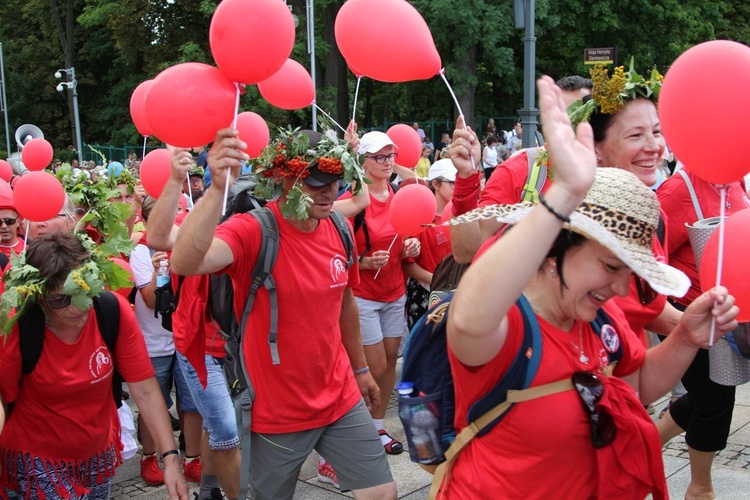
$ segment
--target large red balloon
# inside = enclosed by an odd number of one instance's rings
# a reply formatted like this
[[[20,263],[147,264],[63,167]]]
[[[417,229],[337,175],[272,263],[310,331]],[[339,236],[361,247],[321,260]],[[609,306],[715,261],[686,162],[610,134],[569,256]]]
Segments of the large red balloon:
[[[335,38],[340,51],[350,67],[356,73],[361,71],[363,75],[384,82],[401,82],[428,79],[437,74],[441,68],[441,60],[434,43],[430,30],[419,12],[405,0],[347,0],[338,12],[335,23]]]
[[[42,138],[35,138],[28,141],[24,146],[21,154],[24,165],[31,171],[37,171],[45,169],[50,163],[54,154],[53,148],[49,142]]]
[[[261,116],[253,112],[244,112],[239,114],[238,113],[236,125],[240,133],[239,137],[247,144],[247,148],[243,151],[253,158],[259,156],[264,148],[268,145],[270,138],[270,132],[267,124]]]
[[[721,144],[734,145],[744,144],[746,140],[746,116],[750,108],[750,48],[743,44],[724,40],[717,40],[696,45],[677,58],[666,74],[659,98],[659,115],[666,142],[686,168],[708,182],[720,184],[728,184],[741,178],[750,170],[750,163],[743,147],[722,148],[721,153],[717,158],[716,149],[696,141],[696,129],[710,116],[713,136],[721,138]],[[727,68],[731,68],[731,74],[727,74]],[[711,89],[704,92],[699,89]]]
[[[12,201],[14,197],[13,190],[8,182],[4,181],[5,180],[0,180],[0,199],[5,199],[5,201]]]
[[[146,96],[154,80],[146,80],[137,86],[131,97],[130,104],[130,109],[131,117],[139,133],[144,136],[150,136],[152,133],[151,127],[148,122],[146,114]]]
[[[186,148],[204,146],[213,140],[217,131],[231,123],[234,117],[236,90],[234,83],[224,76],[217,68],[201,63],[182,63],[171,67],[161,72],[154,80],[146,96],[146,115],[153,134],[166,143],[177,147]]]
[[[740,310],[738,321],[743,322],[750,322],[750,283],[744,270],[747,265],[747,257],[750,253],[750,209],[744,209],[725,220],[725,236],[722,274],[720,283],[728,289],[729,293],[735,297],[736,303]],[[712,233],[703,250],[699,272],[701,287],[706,292],[716,285],[716,275],[718,260],[719,228]]]
[[[300,63],[288,58],[281,69],[271,77],[257,84],[259,91],[266,101],[279,108],[289,110],[301,109],[310,105],[315,99],[315,91],[310,74]]]
[[[399,189],[394,196],[389,206],[389,217],[392,225],[399,235],[403,236],[420,234],[426,228],[422,225],[432,223],[435,217],[437,206],[435,196],[429,188],[420,184],[410,184]]]
[[[232,81],[248,84],[254,84],[267,79],[279,70],[290,55],[294,44],[295,30],[293,17],[285,2],[278,0],[223,0],[216,9],[210,24],[209,41],[213,57],[221,71]]]
[[[159,198],[163,190],[171,175],[171,159],[172,153],[166,149],[158,149],[150,152],[144,157],[140,167],[140,177],[143,187],[149,195],[155,198]]]
[[[65,202],[65,192],[63,187],[54,175],[44,172],[35,171],[26,174],[19,178],[14,187],[14,202],[19,215],[31,221],[40,222],[49,220],[57,216]]]
[[[410,126],[405,124],[396,124],[389,128],[386,133],[397,146],[398,158],[397,163],[402,166],[409,168],[414,168],[421,157],[422,149],[422,141],[417,131]]]
[[[1,179],[9,183],[12,177],[13,171],[11,165],[5,160],[0,160],[0,179]]]

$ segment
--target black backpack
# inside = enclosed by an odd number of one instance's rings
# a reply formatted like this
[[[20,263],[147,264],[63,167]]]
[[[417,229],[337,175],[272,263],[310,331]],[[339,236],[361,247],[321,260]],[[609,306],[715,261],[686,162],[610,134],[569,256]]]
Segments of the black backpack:
[[[123,379],[114,365],[114,358],[115,348],[119,331],[120,310],[118,300],[112,292],[105,291],[93,299],[93,304],[100,333],[113,358],[113,371],[112,380],[114,401],[118,409],[122,404],[122,385]],[[30,301],[18,321],[20,350],[22,358],[22,373],[26,375],[32,373],[42,353],[45,323],[44,313],[40,305],[34,301]]]
[[[0,272],[4,272],[10,261],[9,260],[8,256],[4,253],[0,253]]]

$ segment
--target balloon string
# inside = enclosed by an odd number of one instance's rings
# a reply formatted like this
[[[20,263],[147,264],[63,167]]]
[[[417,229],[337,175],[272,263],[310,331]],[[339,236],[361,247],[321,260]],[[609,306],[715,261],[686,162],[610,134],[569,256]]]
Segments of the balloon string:
[[[352,121],[357,121],[355,120],[356,114],[356,108],[358,99],[359,87],[360,89],[361,76],[358,76],[356,85],[355,89],[355,93],[353,106],[353,110]]]
[[[227,167],[222,208],[222,216],[226,215],[227,202],[228,198],[229,182],[231,179],[231,168]],[[240,95],[240,84],[235,81],[236,95],[234,111],[234,115],[232,123],[232,128],[236,130],[237,124],[237,118],[239,109]]]
[[[720,187],[719,191],[720,195],[720,216],[719,233],[718,254],[716,276],[716,287],[720,287],[723,265],[725,234],[726,202],[727,187],[725,185]],[[714,346],[715,335],[716,319],[714,316],[712,319],[710,333],[709,346]],[[714,308],[718,305],[717,299],[714,302]]]
[[[188,190],[188,194],[191,204],[193,203],[192,200],[193,200],[192,196],[192,192],[190,184],[190,179],[189,172],[187,172],[186,175],[186,179]]]
[[[146,151],[146,147],[148,136],[145,136],[144,134],[144,140],[143,144],[142,153],[141,159],[145,158]]]
[[[445,75],[445,70],[443,67],[438,73],[446,85],[448,90],[451,95],[458,110],[464,126],[464,130],[467,130],[467,126],[464,114],[457,98],[454,92]],[[473,153],[471,153],[472,169],[475,170],[477,169],[475,159]]]
[[[25,232],[24,241],[23,251],[25,251],[27,246],[28,237],[29,235],[30,221],[26,221],[26,228]]]
[[[346,134],[346,130],[332,117],[321,108],[319,107],[315,101],[313,101],[312,105],[316,108],[334,124],[341,130]]]
[[[399,235],[397,233],[389,246],[387,250],[387,251],[389,254],[395,242]],[[380,271],[382,270],[382,266],[381,268],[379,268],[374,277],[374,279],[377,279],[378,276]]]

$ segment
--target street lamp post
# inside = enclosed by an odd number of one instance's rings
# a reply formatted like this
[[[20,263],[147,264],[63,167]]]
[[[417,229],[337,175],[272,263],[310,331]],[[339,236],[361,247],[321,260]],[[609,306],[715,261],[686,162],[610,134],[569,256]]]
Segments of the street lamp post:
[[[62,82],[57,85],[56,90],[61,93],[66,88],[70,91],[72,91],[73,105],[73,110],[75,129],[77,153],[79,164],[80,167],[83,163],[82,152],[82,146],[78,108],[77,81],[75,77],[75,70],[74,67],[61,69],[55,73],[55,77],[59,79],[65,74],[66,76],[66,82]]]
[[[314,23],[313,0],[306,0],[306,9],[307,31],[308,42],[307,49],[311,59],[311,76],[313,87],[317,93],[316,78],[315,45],[314,32]],[[317,125],[316,106],[312,105],[312,129],[317,132]]]
[[[522,145],[524,149],[536,146],[537,127],[539,112],[535,105],[535,89],[536,57],[535,53],[536,47],[535,24],[535,0],[514,0],[514,10],[517,29],[525,29],[524,44],[524,108],[518,110],[523,128]]]

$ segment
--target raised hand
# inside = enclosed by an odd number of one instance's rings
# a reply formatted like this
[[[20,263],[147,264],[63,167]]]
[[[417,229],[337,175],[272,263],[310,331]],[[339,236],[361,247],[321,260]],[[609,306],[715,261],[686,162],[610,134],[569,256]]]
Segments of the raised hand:
[[[187,176],[193,165],[193,157],[187,149],[177,148],[172,148],[171,167],[171,177],[181,183],[187,179]]]
[[[464,128],[463,115],[457,119],[452,142],[449,148],[449,157],[458,171],[458,175],[464,178],[471,176],[477,172],[478,164],[481,158],[481,145],[475,133],[470,127]]]
[[[212,147],[209,151],[207,160],[211,175],[212,181],[211,188],[215,189],[219,189],[223,192],[227,178],[228,172],[231,170],[232,177],[235,178],[239,175],[243,162],[248,160],[249,156],[242,151],[248,146],[239,137],[239,131],[235,129],[227,128],[218,131]]]

